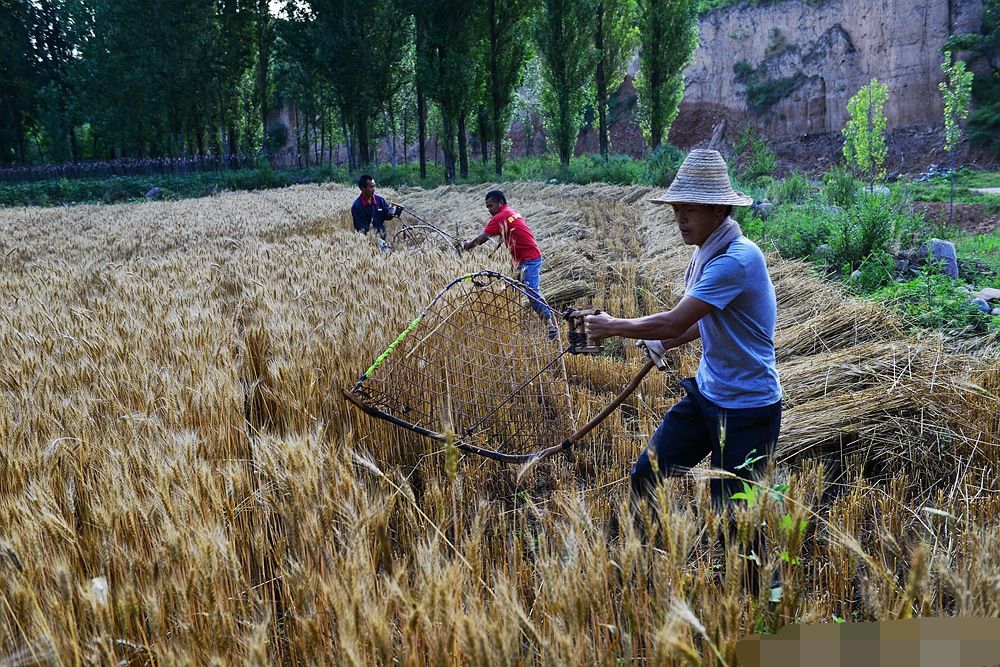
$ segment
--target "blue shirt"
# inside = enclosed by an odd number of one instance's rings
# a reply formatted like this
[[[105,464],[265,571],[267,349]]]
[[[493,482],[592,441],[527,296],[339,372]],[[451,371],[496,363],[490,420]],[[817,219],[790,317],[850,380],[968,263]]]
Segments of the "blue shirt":
[[[712,403],[724,408],[736,409],[768,406],[781,399],[781,389],[775,361],[774,336],[776,317],[776,299],[763,254],[753,242],[742,236],[732,242],[724,253],[707,263],[701,276],[686,293],[716,308],[698,322],[703,350],[696,377],[698,388]]]
[[[368,233],[372,226],[384,240],[386,234],[384,224],[390,217],[388,213],[388,206],[384,198],[376,194],[372,198],[371,203],[366,204],[360,196],[354,201],[351,208],[354,230],[358,232]]]

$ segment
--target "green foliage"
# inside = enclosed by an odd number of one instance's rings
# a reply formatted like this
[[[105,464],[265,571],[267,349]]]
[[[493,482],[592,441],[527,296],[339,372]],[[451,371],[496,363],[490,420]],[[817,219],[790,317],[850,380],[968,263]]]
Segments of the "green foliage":
[[[973,73],[966,70],[964,61],[956,59],[952,64],[951,51],[945,51],[941,67],[946,79],[938,84],[942,94],[944,110],[945,136],[945,142],[944,147],[946,151],[952,151],[962,139],[962,123],[968,118],[973,78]]]
[[[543,0],[536,21],[534,34],[544,82],[542,98],[547,135],[555,145],[562,165],[568,165],[582,124],[584,107],[592,100],[593,73],[599,56],[594,45],[592,30],[585,28],[592,25],[597,0]]]
[[[942,274],[931,266],[915,278],[901,283],[895,283],[870,295],[874,300],[883,302],[895,308],[916,326],[932,329],[969,329],[975,332],[986,332],[993,318],[969,303],[969,294],[962,289],[962,283]]]
[[[1000,196],[975,191],[973,188],[991,188],[1000,187],[1000,173],[976,172],[963,168],[953,173],[953,180],[947,176],[936,176],[924,182],[910,182],[906,184],[909,196],[915,201],[944,202],[952,201],[968,204],[978,204],[983,206],[988,213],[992,214],[1000,210]],[[894,188],[900,188],[897,183]]]
[[[656,186],[667,187],[673,180],[679,168],[685,157],[685,153],[675,146],[669,143],[663,143],[653,150],[645,162],[645,170],[641,181]]]
[[[980,32],[954,35],[947,40],[943,48],[954,53],[967,52],[970,65],[975,65],[982,74],[975,77],[972,88],[972,98],[975,109],[971,115],[968,126],[969,138],[972,143],[992,149],[995,155],[1000,159],[1000,0],[983,0]]]
[[[894,260],[890,254],[903,241],[923,237],[927,230],[922,215],[910,213],[902,195],[890,197],[864,192],[848,209],[837,209],[821,204],[815,196],[806,197],[806,204],[784,204],[776,207],[766,219],[746,215],[740,223],[747,235],[760,241],[764,246],[776,249],[783,257],[809,259],[822,265],[828,270],[847,276],[857,269],[861,269],[861,277],[854,279],[853,287],[863,292],[876,289],[892,279]],[[786,182],[783,186],[775,184],[772,189],[783,187],[799,192],[800,186],[789,186]]]
[[[418,77],[429,98],[435,102],[441,113],[444,136],[439,139],[445,158],[445,175],[448,182],[454,181],[456,159],[458,152],[456,143],[460,136],[460,129],[471,112],[475,99],[476,67],[470,66],[469,55],[481,36],[480,4],[475,0],[430,0],[417,3],[415,13],[419,37],[416,53]],[[362,97],[361,102],[371,108],[371,103]],[[375,30],[383,30],[380,24]]]
[[[610,96],[621,83],[639,38],[637,19],[638,8],[636,0],[597,0],[596,6],[595,33],[594,45],[597,55],[594,83],[595,93],[595,106],[597,110],[600,153],[607,160],[610,148],[607,117]]]
[[[778,102],[787,97],[804,83],[806,79],[803,73],[799,71],[788,77],[769,78],[765,67],[755,68],[746,60],[742,60],[733,65],[735,80],[745,86],[745,93],[748,107],[753,111],[759,114],[766,112]]]
[[[846,266],[852,271],[874,252],[887,252],[893,249],[892,245],[902,236],[911,234],[913,229],[922,223],[922,218],[908,213],[899,197],[863,192],[854,206],[841,213],[834,214],[829,242],[833,252],[833,262],[838,266]]]
[[[735,161],[734,174],[740,182],[753,183],[773,174],[777,165],[777,159],[767,146],[759,130],[752,124],[747,124],[741,129],[733,147]]]
[[[654,149],[666,141],[669,130],[677,115],[684,88],[684,71],[691,62],[698,41],[697,0],[639,0],[641,45],[640,54],[640,68],[635,81],[639,101],[640,123],[649,146]]]
[[[483,10],[485,15],[483,55],[486,61],[483,65],[485,96],[484,107],[489,129],[489,136],[494,145],[494,163],[496,176],[502,175],[505,156],[504,139],[513,109],[515,91],[521,82],[525,63],[530,56],[530,24],[536,0],[485,0]]]
[[[815,193],[815,188],[806,176],[796,171],[784,180],[774,181],[768,189],[768,200],[774,204],[803,204],[812,199]]]
[[[886,172],[884,166],[887,154],[885,139],[886,121],[884,106],[888,98],[888,87],[874,78],[849,100],[847,107],[850,117],[842,132],[845,138],[843,153],[847,162],[856,172],[871,184],[884,179]]]
[[[19,184],[0,184],[0,206],[49,206],[78,203],[115,203],[124,201],[145,200],[145,195],[155,186],[162,191],[158,198],[199,197],[230,190],[253,190],[288,186],[294,182],[312,182],[323,180],[319,170],[306,170],[298,172],[274,171],[268,168],[197,174],[115,177],[104,179],[59,179]]]
[[[826,201],[831,205],[847,209],[854,205],[857,199],[860,188],[849,170],[836,166],[825,173],[823,179],[823,194]]]
[[[813,255],[816,248],[829,241],[832,230],[832,219],[830,214],[822,207],[815,204],[793,205],[778,206],[765,220],[753,215],[740,223],[745,233],[749,236],[761,242],[764,247],[776,249],[783,258],[807,258]]]
[[[1000,231],[995,231],[988,234],[974,235],[962,233],[949,239],[955,244],[960,272],[966,280],[981,287],[992,287],[1000,289]]]
[[[0,99],[8,109],[7,113],[0,114],[0,164],[25,161],[27,152],[27,128],[35,121],[39,76],[38,65],[32,47],[32,36],[29,28],[32,6],[28,0],[14,0],[4,4],[4,9],[0,14],[0,65]]]
[[[787,97],[805,82],[805,75],[801,72],[796,72],[793,76],[755,80],[748,84],[746,92],[748,106],[757,113],[762,113],[768,110],[778,102]]]
[[[849,291],[862,295],[868,295],[893,283],[895,279],[894,269],[895,257],[882,248],[876,248],[873,252],[863,258],[857,267],[856,272],[848,272],[849,264],[845,268],[846,286]]]

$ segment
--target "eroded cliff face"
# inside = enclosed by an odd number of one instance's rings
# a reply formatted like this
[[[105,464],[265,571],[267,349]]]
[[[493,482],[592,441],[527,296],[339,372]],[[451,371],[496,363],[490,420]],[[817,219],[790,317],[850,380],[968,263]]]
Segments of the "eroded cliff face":
[[[940,48],[950,34],[979,30],[983,0],[813,0],[783,2],[763,7],[743,6],[714,11],[702,17],[695,61],[686,73],[687,89],[672,136],[676,134],[681,146],[709,138],[714,124],[724,117],[732,123],[754,120],[770,138],[781,140],[840,131],[847,119],[847,101],[873,77],[888,85],[890,96],[885,110],[890,130],[913,126],[941,125],[942,106],[938,83],[942,80]]]

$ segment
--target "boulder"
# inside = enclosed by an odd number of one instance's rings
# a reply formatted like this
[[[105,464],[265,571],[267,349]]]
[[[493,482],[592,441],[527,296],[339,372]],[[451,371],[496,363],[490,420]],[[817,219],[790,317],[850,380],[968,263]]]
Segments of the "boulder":
[[[959,274],[956,249],[954,244],[948,241],[932,238],[927,243],[928,253],[931,258],[942,264],[942,269],[945,274],[953,278],[958,278]]]
[[[980,298],[974,298],[970,303],[970,305],[974,306],[984,313],[990,313],[991,309],[988,303],[984,299]]]
[[[757,216],[764,220],[766,220],[773,211],[774,205],[764,199],[759,201],[756,201],[752,204],[751,209]]]
[[[1000,300],[1000,289],[987,287],[980,290],[974,294],[974,297],[981,298],[987,301],[996,301]]]
[[[827,261],[832,260],[834,254],[832,248],[829,244],[825,243],[816,247],[813,252],[813,256],[818,259],[821,259]]]

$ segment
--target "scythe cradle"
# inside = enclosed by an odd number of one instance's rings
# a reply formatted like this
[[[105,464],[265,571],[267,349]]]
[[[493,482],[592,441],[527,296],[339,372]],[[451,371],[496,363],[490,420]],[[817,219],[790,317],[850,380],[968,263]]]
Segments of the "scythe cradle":
[[[506,463],[526,463],[565,451],[582,439],[632,394],[655,363],[648,360],[628,384],[601,412],[579,429],[574,428],[564,358],[575,346],[560,349],[558,341],[545,340],[540,327],[525,326],[522,298],[539,301],[542,297],[526,286],[495,271],[481,271],[453,279],[371,365],[350,390],[343,390],[344,398],[367,414],[441,443],[450,440],[463,451]],[[468,338],[484,350],[485,362],[461,345]],[[410,383],[419,389],[410,400],[400,400],[401,386]],[[503,400],[484,415],[479,411],[485,401],[500,394]],[[399,362],[387,370],[382,366],[391,360]],[[428,400],[425,394],[436,394],[438,401]],[[544,418],[532,420],[539,413]],[[517,431],[531,431],[526,436]]]

